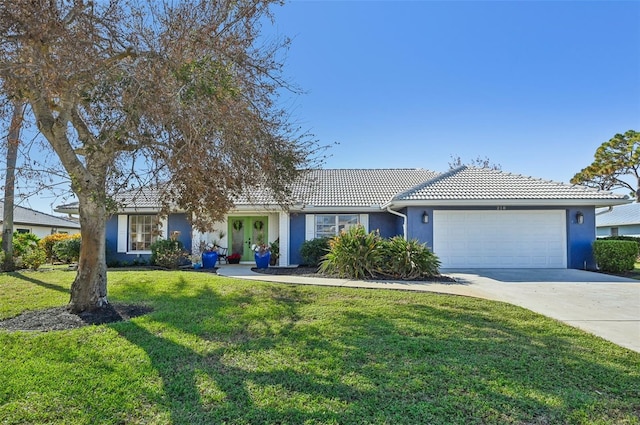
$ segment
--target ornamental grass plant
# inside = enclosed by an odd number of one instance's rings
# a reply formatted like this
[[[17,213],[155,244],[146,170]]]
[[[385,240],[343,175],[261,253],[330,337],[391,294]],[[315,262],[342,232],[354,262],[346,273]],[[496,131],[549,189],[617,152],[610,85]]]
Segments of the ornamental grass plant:
[[[359,225],[351,228],[328,241],[329,247],[328,253],[321,259],[320,271],[325,274],[338,276],[342,278],[357,279],[389,278],[394,279],[417,279],[438,276],[440,263],[436,255],[431,252],[426,245],[416,240],[406,240],[399,236],[387,239],[380,237],[378,232],[366,232],[363,226]]]

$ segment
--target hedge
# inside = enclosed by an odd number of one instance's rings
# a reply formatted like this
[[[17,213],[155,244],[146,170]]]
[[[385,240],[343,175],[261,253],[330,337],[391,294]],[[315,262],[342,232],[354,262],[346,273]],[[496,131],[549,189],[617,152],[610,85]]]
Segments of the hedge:
[[[599,269],[605,272],[618,273],[633,270],[637,259],[639,250],[638,245],[635,241],[623,240],[605,240],[601,239],[595,241],[593,245],[593,254]]]

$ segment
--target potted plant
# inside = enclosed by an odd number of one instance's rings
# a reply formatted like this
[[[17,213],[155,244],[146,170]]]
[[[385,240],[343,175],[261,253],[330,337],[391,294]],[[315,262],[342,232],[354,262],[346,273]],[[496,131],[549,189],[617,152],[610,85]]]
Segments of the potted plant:
[[[215,268],[217,262],[218,256],[216,247],[212,244],[207,244],[202,252],[202,264],[204,269],[208,269]]]
[[[191,257],[191,261],[194,269],[198,269],[202,268],[201,256],[199,255],[192,255]]]
[[[256,264],[257,269],[263,269],[268,268],[270,260],[271,255],[270,251],[270,247],[264,244],[257,245],[252,245],[252,249],[254,252],[254,257]]]
[[[276,265],[279,258],[279,238],[269,244],[270,248],[271,255],[269,264],[271,265],[269,266],[274,266]]]
[[[228,254],[227,259],[229,264],[239,264],[239,263],[241,259],[241,254],[239,253],[233,253],[229,255]]]

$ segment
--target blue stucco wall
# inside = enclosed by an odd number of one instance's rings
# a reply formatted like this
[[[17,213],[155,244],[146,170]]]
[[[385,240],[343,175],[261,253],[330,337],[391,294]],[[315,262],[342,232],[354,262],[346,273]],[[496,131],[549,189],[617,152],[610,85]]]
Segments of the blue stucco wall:
[[[301,264],[302,260],[300,254],[300,248],[305,239],[305,214],[290,214],[290,232],[289,245],[290,249],[289,256],[289,260],[290,264]]]
[[[106,224],[106,252],[107,266],[117,261],[126,261],[125,254],[121,254],[117,253],[117,215],[112,215],[108,220]]]
[[[175,231],[179,231],[180,233],[178,240],[182,242],[185,249],[191,253],[192,241],[192,228],[187,218],[187,215],[183,213],[173,214],[169,215],[168,220],[168,230],[167,237],[171,236],[171,233]]]
[[[566,208],[567,216],[566,222],[567,224],[567,247],[568,251],[567,258],[567,268],[580,269],[595,270],[596,266],[592,252],[592,244],[596,237],[595,224],[595,207],[580,207],[578,208]],[[576,220],[576,216],[579,211],[584,215],[584,223],[578,224]]]
[[[150,254],[137,254],[117,253],[118,220],[117,215],[113,215],[108,219],[106,227],[106,249],[107,265],[124,264],[131,264],[137,261],[148,263]],[[180,235],[178,239],[182,242],[186,250],[190,251],[192,242],[191,226],[187,219],[186,213],[170,214],[168,220],[167,236],[171,235],[171,232],[179,231]]]
[[[408,218],[408,222],[407,229],[408,239],[416,239],[421,242],[427,244],[428,249],[433,249],[433,208],[419,207],[409,207],[405,212]],[[422,217],[425,211],[426,211],[429,216],[429,223],[422,223]]]
[[[402,218],[387,212],[382,212],[378,213],[369,213],[369,231],[373,231],[378,230],[381,237],[388,238],[402,234]]]

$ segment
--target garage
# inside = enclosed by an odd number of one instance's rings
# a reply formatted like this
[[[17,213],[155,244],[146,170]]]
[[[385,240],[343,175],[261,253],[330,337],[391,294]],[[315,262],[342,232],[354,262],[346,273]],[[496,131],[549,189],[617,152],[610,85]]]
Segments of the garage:
[[[567,268],[566,214],[564,210],[435,210],[433,220],[433,240],[434,252],[441,260],[443,268]]]

